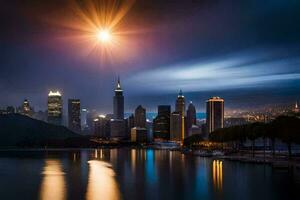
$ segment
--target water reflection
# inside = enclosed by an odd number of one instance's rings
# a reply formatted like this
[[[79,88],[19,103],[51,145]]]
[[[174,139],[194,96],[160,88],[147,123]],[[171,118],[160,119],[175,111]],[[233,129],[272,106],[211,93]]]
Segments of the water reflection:
[[[146,162],[146,166],[145,164],[146,170],[146,174],[147,182],[151,184],[154,184],[157,180],[156,170],[155,165],[155,161],[154,154],[153,150],[147,150],[146,153],[146,158],[147,156]]]
[[[116,200],[120,199],[120,192],[117,183],[115,179],[115,174],[111,167],[111,165],[103,161],[95,160],[90,160],[92,161],[88,161],[89,169],[89,174],[87,190],[86,197],[87,200],[98,200],[103,199]]]
[[[58,200],[62,200],[66,199],[66,189],[65,174],[62,169],[62,165],[60,161],[60,160],[51,159],[47,159],[42,173],[43,177],[41,186],[40,197],[43,200],[54,200],[52,199]]]
[[[213,184],[214,188],[218,191],[222,191],[223,181],[223,165],[222,161],[216,160],[214,160],[213,163],[213,168],[212,166],[213,174]]]

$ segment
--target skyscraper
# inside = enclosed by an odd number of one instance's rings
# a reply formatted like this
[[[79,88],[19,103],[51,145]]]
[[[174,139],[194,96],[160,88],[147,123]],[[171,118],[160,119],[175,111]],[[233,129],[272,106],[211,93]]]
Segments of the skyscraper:
[[[114,118],[110,120],[110,137],[116,139],[123,139],[127,136],[125,128],[124,111],[124,101],[123,90],[122,90],[119,77],[118,78],[117,85],[115,91],[115,95],[113,98],[113,112]]]
[[[81,109],[81,129],[84,130],[87,128],[87,120],[88,110],[86,108],[82,108],[84,109]]]
[[[180,90],[178,95],[176,101],[175,111],[178,112],[184,116],[185,114],[185,99],[183,95],[182,90]]]
[[[20,109],[20,113],[27,116],[32,117],[33,113],[33,108],[30,107],[30,104],[28,100],[26,98],[23,102],[23,103]]]
[[[122,90],[119,77],[118,78],[117,85],[115,91],[115,96],[113,98],[113,109],[114,119],[124,119],[124,101],[123,90]]]
[[[134,119],[135,123],[135,127],[144,128],[146,128],[146,109],[144,108],[140,105],[136,108],[135,112],[135,116]]]
[[[191,134],[190,135],[190,130],[194,124],[195,126],[196,124],[196,111],[195,107],[192,103],[191,101],[190,103],[187,110],[186,123],[186,137],[190,136]]]
[[[207,132],[210,133],[217,129],[225,127],[224,126],[224,101],[222,98],[218,97],[212,97],[206,101],[206,116]]]
[[[179,113],[180,114],[182,119],[181,120],[181,137],[182,143],[185,137],[185,125],[184,127],[185,122],[184,117],[185,119],[185,99],[183,95],[182,90],[180,90],[176,100],[175,111]]]
[[[174,141],[181,141],[182,139],[182,119],[183,119],[181,114],[178,112],[174,112],[171,114],[170,121],[170,139]]]
[[[153,135],[155,139],[169,140],[170,138],[170,118],[171,106],[167,105],[162,105],[158,106],[158,113],[157,117],[153,120]]]
[[[72,131],[79,132],[81,131],[81,127],[80,104],[80,100],[78,99],[69,99],[68,102],[68,126]]]
[[[48,95],[48,122],[54,124],[58,125],[62,125],[62,119],[63,105],[62,96],[60,92],[58,91],[54,92],[50,91]]]
[[[131,130],[135,125],[134,115],[132,113],[125,121],[126,131],[126,133],[129,137],[131,133]]]
[[[158,108],[158,116],[160,116],[164,115],[170,117],[171,110],[171,106],[169,105],[159,105]]]
[[[94,135],[103,139],[107,139],[109,136],[110,127],[109,122],[110,120],[103,115],[99,115],[95,120],[94,118]]]

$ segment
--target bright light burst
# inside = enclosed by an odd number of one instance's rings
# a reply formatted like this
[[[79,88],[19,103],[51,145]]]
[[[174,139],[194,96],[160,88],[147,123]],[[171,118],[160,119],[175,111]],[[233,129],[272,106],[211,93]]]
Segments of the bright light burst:
[[[111,32],[108,30],[98,30],[97,34],[96,35],[97,39],[101,42],[103,43],[107,43],[107,42],[111,41],[112,37]]]
[[[121,22],[136,0],[87,0],[85,1],[71,1],[71,9],[74,11],[72,15],[69,19],[57,21],[60,25],[64,27],[65,32],[60,37],[63,35],[63,39],[67,39],[71,45],[75,45],[74,49],[81,51],[81,54],[88,56],[95,53],[97,58],[101,57],[100,61],[102,62],[108,59],[111,61],[115,60],[116,54],[120,59],[120,56],[128,56],[129,51],[126,45],[129,43],[126,35],[135,32],[124,29],[129,27],[121,26]]]

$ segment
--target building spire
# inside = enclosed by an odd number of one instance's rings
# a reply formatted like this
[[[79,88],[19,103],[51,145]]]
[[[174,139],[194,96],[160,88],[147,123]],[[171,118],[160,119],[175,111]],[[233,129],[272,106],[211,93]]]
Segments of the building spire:
[[[120,77],[118,75],[117,84],[116,90],[122,90],[120,81]]]
[[[180,90],[178,96],[179,97],[183,97],[183,93],[181,89]]]

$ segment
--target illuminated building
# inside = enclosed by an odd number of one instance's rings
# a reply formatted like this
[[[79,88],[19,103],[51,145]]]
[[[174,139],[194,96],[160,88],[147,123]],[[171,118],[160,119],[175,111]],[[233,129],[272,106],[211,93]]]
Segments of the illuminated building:
[[[81,130],[81,125],[80,108],[80,100],[78,99],[69,99],[68,102],[68,125],[69,129],[76,132],[80,132]]]
[[[123,139],[127,136],[125,128],[124,111],[124,101],[123,90],[122,90],[119,77],[118,78],[117,85],[115,91],[115,95],[113,98],[113,119],[110,120],[110,128],[111,134],[110,132],[110,137],[114,139]]]
[[[101,138],[105,139],[109,138],[110,125],[109,122],[111,120],[107,119],[104,115],[100,115],[95,119],[94,120],[94,135]]]
[[[202,134],[201,128],[200,127],[196,125],[192,125],[192,126],[189,130],[189,136],[195,135],[198,134]]]
[[[26,98],[23,102],[21,109],[21,114],[31,117],[33,114],[33,110],[30,106],[29,102]]]
[[[119,119],[111,119],[110,122],[110,138],[113,139],[117,139],[117,140],[126,138],[127,135],[125,129],[125,120]]]
[[[171,114],[170,121],[170,139],[174,141],[181,141],[182,137],[182,115],[178,112],[174,112]]]
[[[294,112],[298,113],[300,110],[298,104],[298,102],[296,101],[294,109]]]
[[[207,129],[208,133],[210,133],[217,129],[225,127],[224,126],[224,101],[222,98],[218,97],[212,97],[206,101],[206,119]]]
[[[135,113],[134,122],[135,127],[144,128],[146,128],[146,109],[144,108],[140,105],[136,108]]]
[[[180,114],[182,119],[181,120],[181,140],[183,143],[183,141],[185,137],[185,125],[184,127],[185,123],[185,99],[183,95],[182,90],[180,90],[178,96],[176,100],[175,111],[179,113]]]
[[[184,116],[185,114],[185,99],[183,95],[182,90],[180,90],[178,95],[176,101],[175,111],[178,112]]]
[[[63,105],[62,96],[60,92],[58,91],[54,92],[50,91],[48,95],[48,122],[54,124],[58,125],[62,125],[62,119]]]
[[[81,126],[82,130],[86,129],[87,127],[87,120],[88,110],[84,108],[82,109],[81,110]]]
[[[159,106],[158,107],[158,113],[157,117],[153,120],[153,133],[154,139],[165,140],[169,140],[170,138],[170,120],[171,106],[167,105],[161,105]]]
[[[123,91],[121,87],[120,80],[118,77],[117,86],[115,90],[115,96],[113,98],[113,109],[114,119],[123,120],[124,118],[124,100]]]
[[[132,114],[125,120],[126,126],[126,132],[129,137],[131,133],[131,127],[132,129],[135,125],[133,124],[135,124],[134,119],[134,115]]]
[[[147,142],[147,129],[145,128],[135,127],[131,129],[131,136],[130,138],[131,142],[136,142],[143,143]]]
[[[192,103],[191,101],[190,103],[187,110],[186,123],[186,137],[190,136],[191,134],[190,135],[190,130],[194,124],[195,126],[196,124],[196,111],[195,107]]]

